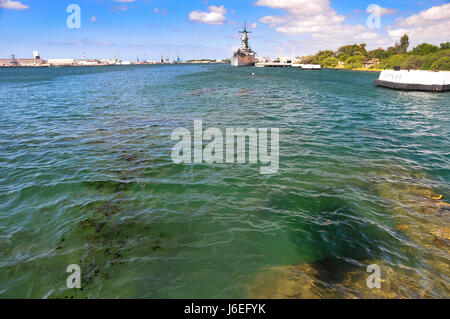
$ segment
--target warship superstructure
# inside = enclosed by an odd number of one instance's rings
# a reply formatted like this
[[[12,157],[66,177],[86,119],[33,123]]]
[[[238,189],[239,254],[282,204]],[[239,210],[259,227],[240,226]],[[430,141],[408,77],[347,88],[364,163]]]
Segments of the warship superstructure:
[[[247,27],[245,22],[244,30],[239,32],[242,33],[241,40],[242,42],[240,48],[236,49],[231,59],[231,65],[239,67],[244,66],[254,66],[258,61],[256,57],[256,53],[251,49],[248,43],[248,33],[252,33],[249,31],[247,31]]]

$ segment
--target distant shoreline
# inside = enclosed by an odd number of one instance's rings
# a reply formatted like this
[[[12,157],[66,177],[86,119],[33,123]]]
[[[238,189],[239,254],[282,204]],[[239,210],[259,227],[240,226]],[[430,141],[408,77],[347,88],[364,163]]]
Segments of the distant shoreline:
[[[349,71],[366,72],[381,72],[389,69],[370,69],[358,68],[352,69],[340,68],[334,67],[336,68],[330,67],[326,67],[328,68],[322,68],[325,69],[336,70],[345,71]]]
[[[95,67],[112,67],[116,66],[120,67],[139,66],[151,66],[158,65],[156,66],[179,65],[197,65],[226,64],[230,64],[227,62],[221,62],[199,63],[186,62],[184,63],[164,63],[166,64],[159,63],[149,64],[151,63],[145,64],[132,64],[128,65],[114,64],[87,65],[70,65],[52,66],[48,65],[32,66],[0,66],[0,69],[23,69],[52,68],[50,69],[59,68],[67,68],[71,67],[78,68],[88,67],[86,68]],[[369,69],[361,68],[349,69],[337,67],[326,67],[321,70],[328,70],[347,71],[360,72],[379,73],[385,70],[393,70],[391,69]],[[444,71],[433,71],[436,72],[446,72]]]
[[[222,64],[228,64],[228,62],[210,62],[206,63],[190,62],[184,62],[180,63],[143,63],[121,64],[104,64],[82,65],[47,65],[49,64],[41,65],[9,65],[5,66],[0,64],[0,69],[5,68],[12,69],[12,68],[16,69],[27,68],[52,68],[75,67],[109,67],[118,66],[122,67],[135,66],[139,66],[162,65],[199,65]]]

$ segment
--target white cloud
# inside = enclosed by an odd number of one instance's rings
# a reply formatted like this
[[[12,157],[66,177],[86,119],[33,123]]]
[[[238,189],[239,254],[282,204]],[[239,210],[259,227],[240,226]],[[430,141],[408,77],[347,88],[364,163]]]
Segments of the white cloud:
[[[260,19],[260,22],[269,24],[272,28],[273,26],[277,32],[292,35],[319,32],[324,32],[328,30],[331,30],[345,21],[345,17],[343,15],[339,15],[330,5],[329,0],[319,0],[315,1],[305,0],[258,0],[255,4],[259,6],[267,6],[278,9],[283,9],[289,13],[285,15],[267,16]]]
[[[262,23],[269,24],[272,28],[279,24],[286,22],[287,18],[288,17],[278,16],[266,16],[258,20]]]
[[[287,35],[305,35],[307,39],[296,41],[294,45],[298,45],[307,50],[322,49],[327,48],[334,49],[342,45],[348,44],[365,42],[372,47],[377,47],[388,44],[381,37],[380,30],[370,29],[363,25],[351,25],[345,24],[346,18],[342,15],[332,8],[329,0],[257,0],[255,4],[259,6],[267,6],[276,9],[282,9],[288,13],[284,15],[279,15],[267,16],[260,19],[260,22],[267,24],[278,32]]]
[[[381,7],[380,10],[380,12],[381,16],[394,14],[395,13],[399,11],[398,9],[388,8]]]
[[[307,0],[257,0],[256,5],[259,6],[266,6],[277,9],[284,9],[294,14],[319,14],[324,12],[324,8],[329,6],[329,0],[317,0],[313,1]]]
[[[398,25],[402,27],[406,27],[411,26],[415,27],[429,25],[427,24],[439,22],[441,20],[450,19],[450,3],[440,6],[431,7],[430,9],[420,12],[419,14],[413,15],[405,19],[398,19]]]
[[[137,0],[114,0],[112,1],[119,2],[134,2]]]
[[[255,21],[254,23],[250,23],[247,27],[250,29],[254,29],[257,28],[258,25]]]
[[[226,20],[225,13],[226,15],[227,10],[222,4],[220,7],[214,6],[209,6],[207,9],[208,12],[201,12],[196,10],[189,13],[189,20],[194,21],[200,23],[210,24],[214,25],[218,25],[223,24]]]
[[[3,9],[23,10],[30,8],[28,7],[30,6],[25,5],[18,1],[6,0],[0,0],[0,8]]]
[[[393,39],[398,40],[402,35],[406,33],[408,34],[412,45],[416,45],[420,43],[425,42],[437,44],[448,41],[450,38],[450,4],[444,4],[446,5],[432,7],[417,14],[404,18],[397,19],[397,24],[394,28],[390,28],[388,31],[389,36]]]

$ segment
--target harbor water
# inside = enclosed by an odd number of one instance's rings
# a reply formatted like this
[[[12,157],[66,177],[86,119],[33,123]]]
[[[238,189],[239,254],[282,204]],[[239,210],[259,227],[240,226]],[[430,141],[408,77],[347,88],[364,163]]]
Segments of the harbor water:
[[[445,298],[449,296],[450,98],[449,93],[404,92],[375,87],[372,82],[380,74],[333,70],[311,71],[269,68],[238,68],[216,64],[212,65],[169,65],[0,69],[0,298],[323,298]],[[272,175],[260,174],[260,164],[174,164],[171,158],[173,130],[181,126],[193,130],[194,120],[203,120],[203,128],[280,128],[279,171]],[[371,289],[366,286],[367,266],[376,264],[381,268],[381,289]],[[81,269],[81,289],[68,289],[66,267],[76,263]]]

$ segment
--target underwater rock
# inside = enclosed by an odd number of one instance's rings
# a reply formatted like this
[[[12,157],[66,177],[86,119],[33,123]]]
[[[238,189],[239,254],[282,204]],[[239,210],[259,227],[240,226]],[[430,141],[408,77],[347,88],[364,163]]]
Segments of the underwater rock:
[[[436,237],[436,238],[445,240],[450,241],[450,228],[444,228],[440,229],[438,228],[434,228],[430,231],[430,235],[431,234]]]
[[[266,272],[261,273],[256,276],[254,281],[248,287],[249,298],[262,299],[290,299],[294,298],[317,299],[323,297],[320,292],[315,290],[314,281],[314,277],[318,272],[307,264],[297,266],[293,266],[275,267],[270,269]]]
[[[450,249],[447,243],[448,232],[443,231],[448,225],[448,215],[442,212],[449,206],[444,202],[432,198],[441,198],[441,195],[432,195],[436,193],[431,185],[432,183],[427,181],[426,176],[415,173],[407,169],[396,168],[373,177],[378,180],[376,185],[379,196],[386,201],[392,215],[399,225],[408,225],[408,228],[401,229],[406,237],[410,239],[414,244],[414,248],[408,245],[404,247],[415,255],[421,254],[423,262],[430,266],[435,273],[435,277],[431,279],[436,287],[448,287],[448,277],[450,274],[447,255],[448,256]],[[423,195],[431,195],[428,197]]]
[[[401,269],[396,269],[379,261],[373,262],[364,262],[364,265],[376,264],[381,266],[381,289],[367,287],[367,279],[370,274],[366,272],[366,267],[361,266],[349,270],[339,281],[333,282],[326,282],[321,279],[321,271],[312,264],[303,264],[296,266],[290,266],[274,267],[257,275],[252,283],[247,287],[247,291],[250,298],[263,299],[296,299],[341,298],[350,299],[357,298],[370,299],[387,298],[391,299],[398,298],[431,298],[435,296],[421,285],[417,274],[414,272],[407,273]]]
[[[257,274],[247,288],[248,296],[252,298],[439,298],[448,296],[448,277],[450,273],[448,259],[448,245],[442,245],[437,241],[445,241],[449,239],[448,216],[438,210],[449,206],[436,201],[442,196],[435,195],[431,182],[428,182],[425,176],[406,168],[394,165],[385,165],[389,168],[376,168],[369,173],[375,191],[386,207],[386,218],[391,219],[395,228],[403,232],[402,241],[409,238],[410,242],[404,246],[405,253],[423,256],[418,260],[399,260],[398,266],[381,260],[373,261],[371,257],[355,257],[350,259],[364,261],[343,269],[341,265],[331,266],[329,261],[321,260],[311,263],[273,267]],[[381,269],[381,289],[372,289],[367,287],[368,274],[366,267],[371,264],[378,264]],[[292,203],[269,197],[269,204],[278,208],[291,209],[299,204],[300,198],[291,199]],[[409,263],[424,263],[429,270],[419,272]],[[321,211],[316,202],[309,206],[311,212]],[[429,199],[423,194],[430,194]]]
[[[251,89],[247,88],[244,88],[239,90],[236,93],[237,96],[245,96],[250,94],[251,93]]]
[[[437,205],[439,208],[447,210],[450,210],[450,204],[446,202],[439,202]]]

